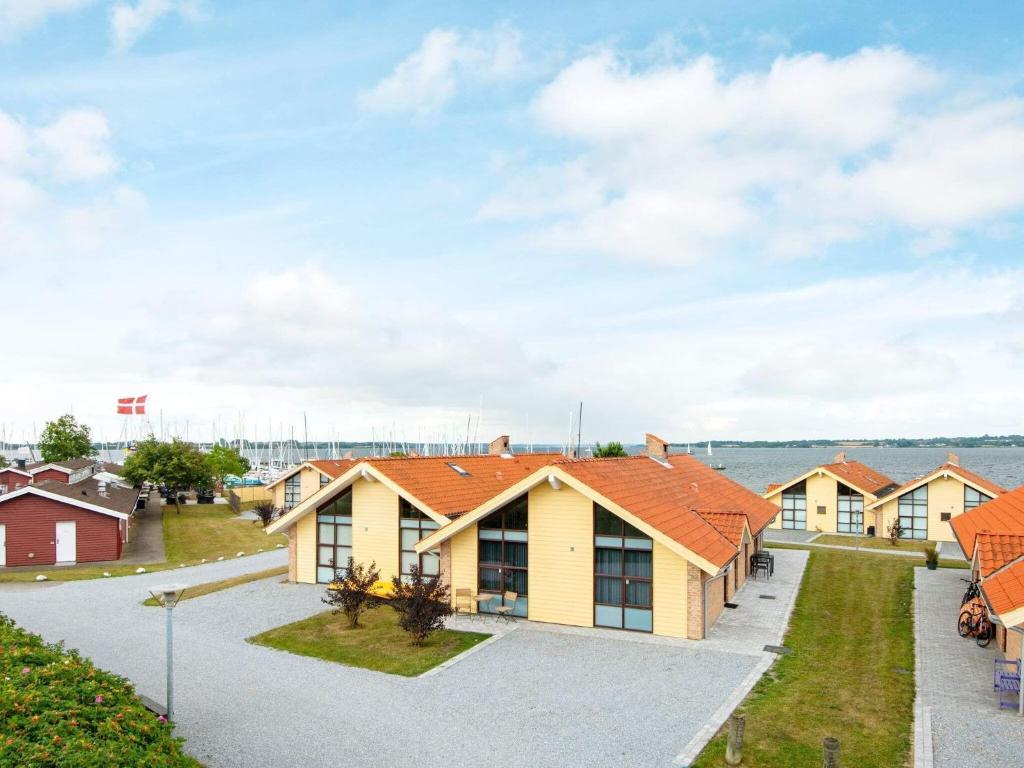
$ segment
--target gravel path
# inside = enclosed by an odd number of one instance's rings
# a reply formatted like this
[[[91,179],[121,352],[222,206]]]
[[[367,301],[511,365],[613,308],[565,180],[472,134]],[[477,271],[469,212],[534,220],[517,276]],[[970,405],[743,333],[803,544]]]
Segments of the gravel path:
[[[297,656],[247,644],[243,638],[320,611],[322,588],[284,583],[274,577],[183,603],[175,612],[176,710],[188,750],[208,766],[434,766],[561,768],[565,766],[668,766],[764,659],[753,639],[744,646],[737,637],[702,643],[588,630],[568,631],[527,622],[437,674],[411,680]],[[170,580],[197,583],[268,568],[286,561],[282,551],[167,573],[55,585],[0,587],[0,606],[25,627],[77,647],[103,667],[130,677],[147,696],[163,701],[163,611],[139,605],[149,586]],[[742,625],[730,630],[742,636]]]
[[[1000,710],[993,686],[993,659],[1000,657],[994,641],[987,649],[978,648],[973,640],[960,638],[956,630],[956,619],[960,611],[960,601],[966,585],[959,580],[968,571],[957,569],[939,569],[931,572],[924,568],[915,568],[915,615],[917,647],[917,726],[930,723],[933,763],[926,762],[928,745],[917,739],[921,747],[915,756],[915,766],[933,765],[937,768],[974,768],[978,766],[1008,766],[1021,764],[1021,750],[1024,743],[1024,719],[1011,710]]]

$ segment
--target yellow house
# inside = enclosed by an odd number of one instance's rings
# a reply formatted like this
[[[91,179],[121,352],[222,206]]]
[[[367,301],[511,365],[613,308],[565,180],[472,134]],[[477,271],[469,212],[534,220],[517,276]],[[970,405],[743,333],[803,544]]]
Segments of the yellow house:
[[[762,496],[781,510],[769,526],[774,529],[808,530],[830,533],[871,534],[877,532],[873,517],[864,513],[867,507],[898,486],[893,480],[860,462],[848,459],[843,451],[836,455],[832,463],[816,467],[784,483],[771,484]]]
[[[264,487],[272,493],[273,504],[278,509],[286,511],[292,508],[350,468],[356,461],[352,459],[335,459],[307,461],[290,469]]]
[[[866,513],[873,517],[878,535],[887,535],[894,520],[899,519],[902,530],[901,538],[949,542],[956,541],[950,522],[960,515],[1006,492],[1004,488],[962,467],[958,457],[951,453],[940,467],[884,494],[867,506]]]
[[[375,562],[383,579],[408,575],[412,565],[447,582],[453,592],[484,598],[480,610],[493,611],[503,603],[530,620],[589,627],[610,627],[678,637],[702,638],[747,574],[751,554],[761,547],[761,532],[777,511],[760,497],[687,455],[668,455],[665,442],[648,435],[648,455],[605,459],[568,459],[558,454],[514,456],[506,449],[484,456],[363,459],[268,527],[268,532],[286,531],[290,539],[290,579],[325,584],[350,556],[359,563]]]

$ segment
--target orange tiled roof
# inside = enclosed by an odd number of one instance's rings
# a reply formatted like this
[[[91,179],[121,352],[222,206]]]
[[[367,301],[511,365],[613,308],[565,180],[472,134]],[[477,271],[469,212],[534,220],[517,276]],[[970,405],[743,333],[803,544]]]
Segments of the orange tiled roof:
[[[895,488],[899,485],[890,478],[860,462],[855,460],[849,460],[823,465],[823,468],[840,478],[847,484],[876,496]]]
[[[987,577],[995,571],[1024,555],[1024,532],[1012,533],[985,531],[979,531],[976,536],[976,542],[978,561],[982,577]]]
[[[702,515],[709,513],[739,513],[747,516],[749,528],[756,536],[778,513],[778,508],[758,495],[712,469],[692,456],[680,454],[668,456],[667,465],[645,456],[635,456],[611,459],[565,459],[555,462],[557,466],[639,518],[715,565],[723,567],[737,555],[736,546]]]
[[[981,584],[981,588],[986,600],[994,613],[1001,616],[1024,607],[1024,559],[1018,559],[1015,563],[997,574],[984,580]]]
[[[455,518],[477,507],[540,468],[564,457],[560,454],[518,454],[510,458],[490,454],[438,457],[407,457],[367,458],[361,460],[373,466],[410,494],[434,511],[449,518]],[[449,465],[456,464],[470,474],[462,476]]]
[[[973,556],[977,534],[983,530],[1013,533],[1024,533],[1024,486],[1021,486],[960,515],[953,517],[950,523],[960,545],[967,557]]]
[[[746,516],[738,512],[711,512],[698,510],[698,514],[714,527],[731,542],[738,547],[742,544],[744,527]]]
[[[775,491],[782,487],[783,483],[774,482],[767,485],[765,493],[770,494]]]
[[[328,475],[331,479],[335,479],[356,464],[360,460],[356,459],[330,459],[328,460],[312,460],[307,463],[315,467],[322,473]]]

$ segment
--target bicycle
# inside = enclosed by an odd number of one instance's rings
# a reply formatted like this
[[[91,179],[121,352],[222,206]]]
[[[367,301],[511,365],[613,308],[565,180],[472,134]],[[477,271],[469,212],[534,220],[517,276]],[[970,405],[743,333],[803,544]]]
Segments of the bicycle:
[[[982,648],[987,647],[991,641],[994,634],[994,626],[987,616],[987,611],[981,601],[972,603],[970,607],[961,612],[958,621],[958,634],[962,637],[973,637],[977,645]]]
[[[980,588],[978,580],[961,578],[960,580],[966,583],[969,585],[961,601],[961,606],[962,606],[975,599],[980,597]]]

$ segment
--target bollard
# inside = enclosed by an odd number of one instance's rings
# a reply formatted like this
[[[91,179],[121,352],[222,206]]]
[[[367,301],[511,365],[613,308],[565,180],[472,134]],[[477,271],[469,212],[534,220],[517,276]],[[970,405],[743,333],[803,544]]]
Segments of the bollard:
[[[740,715],[733,715],[730,719],[725,759],[727,764],[731,766],[738,766],[742,761],[743,740],[745,725],[745,717]]]
[[[840,743],[838,739],[833,737],[825,737],[823,744],[823,749],[824,755],[823,768],[840,768]]]

